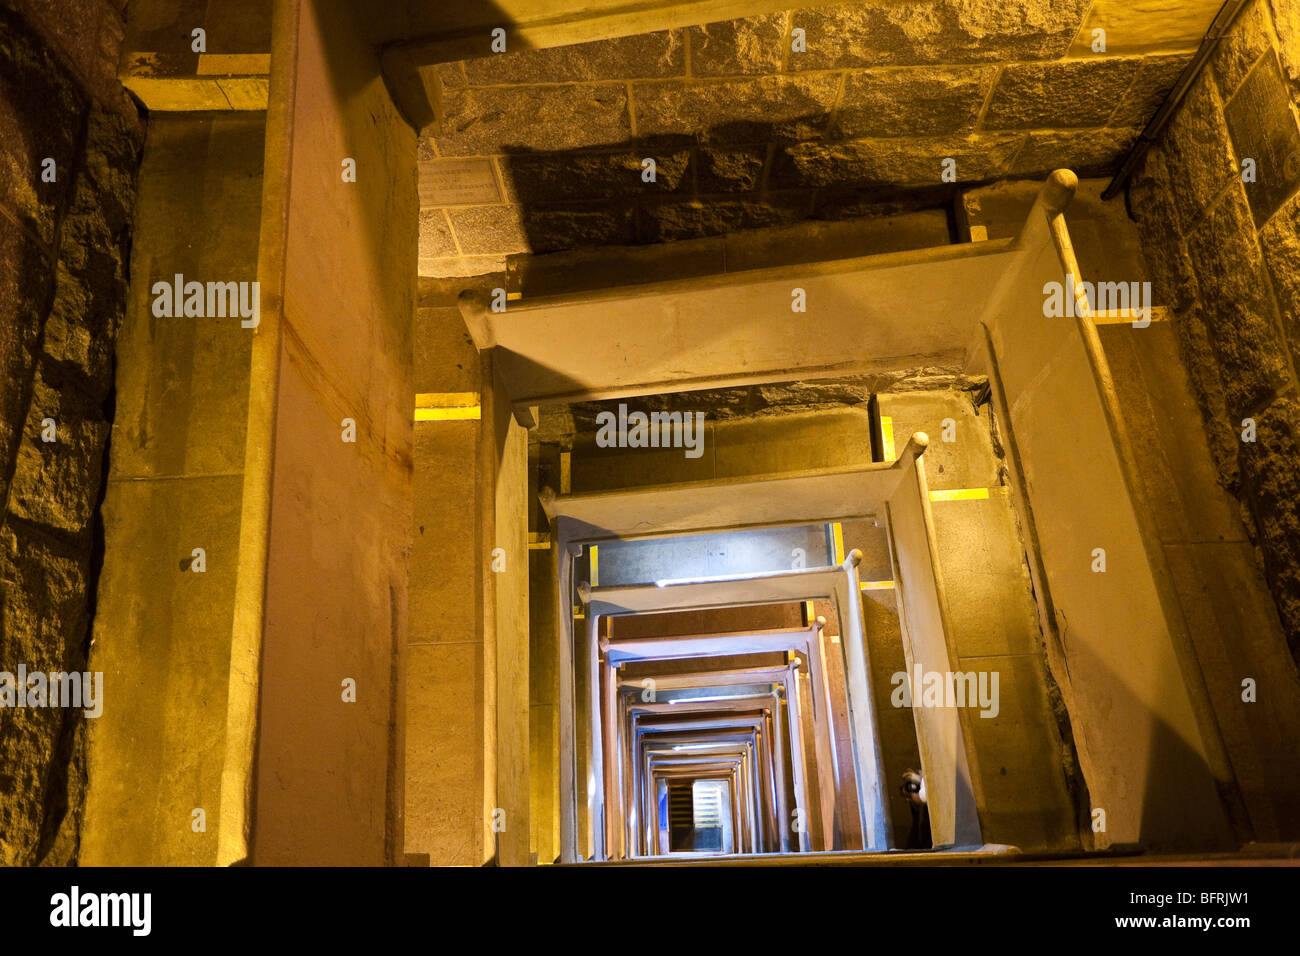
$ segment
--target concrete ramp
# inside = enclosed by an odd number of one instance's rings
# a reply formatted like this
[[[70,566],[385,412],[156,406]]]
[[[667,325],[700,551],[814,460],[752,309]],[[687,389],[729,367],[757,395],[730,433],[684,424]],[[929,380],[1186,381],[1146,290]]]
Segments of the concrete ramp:
[[[1151,438],[1129,433],[1079,273],[1063,215],[1077,183],[1072,173],[1057,171],[1040,194],[1017,241],[1021,251],[983,318],[992,357],[991,379],[1002,419],[1009,423],[1020,482],[1022,522],[1035,528],[1041,565],[1040,598],[1050,603],[1068,677],[1067,695],[1096,820],[1100,809],[1105,829],[1094,832],[1097,844],[1182,845],[1190,836],[1230,845],[1234,838],[1229,809],[1235,785],[1167,565],[1137,475],[1133,446]],[[1051,282],[1066,293],[1067,315],[1052,318],[1044,313]]]
[[[1018,256],[1009,239],[634,286],[505,303],[501,312],[492,311],[492,302],[469,294],[461,300],[462,312],[478,348],[493,348],[516,405],[582,401],[789,380],[867,374],[923,365],[959,364],[999,279]]]

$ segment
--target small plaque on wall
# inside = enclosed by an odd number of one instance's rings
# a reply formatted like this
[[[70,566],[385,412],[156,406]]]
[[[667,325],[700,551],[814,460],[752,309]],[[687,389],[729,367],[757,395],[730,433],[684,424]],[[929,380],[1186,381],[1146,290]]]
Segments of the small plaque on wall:
[[[436,159],[419,162],[419,196],[421,208],[499,203],[503,199],[490,158]]]

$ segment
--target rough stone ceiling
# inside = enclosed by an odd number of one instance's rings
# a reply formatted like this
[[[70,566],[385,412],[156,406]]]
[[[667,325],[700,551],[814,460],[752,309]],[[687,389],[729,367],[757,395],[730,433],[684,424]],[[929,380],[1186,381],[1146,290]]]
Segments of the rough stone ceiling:
[[[867,3],[773,14],[549,49],[512,52],[440,66],[442,121],[436,134],[420,141],[421,275],[470,275],[499,270],[508,254],[694,238],[808,219],[838,219],[944,204],[958,186],[1009,177],[1038,177],[1061,165],[1094,177],[1111,174],[1182,71],[1220,5],[1219,0],[879,0]],[[656,160],[655,182],[643,181],[643,159]],[[791,51],[794,29],[805,31],[806,51]],[[955,185],[943,180],[944,160],[955,160]],[[1097,29],[1105,30],[1105,52],[1092,50]]]

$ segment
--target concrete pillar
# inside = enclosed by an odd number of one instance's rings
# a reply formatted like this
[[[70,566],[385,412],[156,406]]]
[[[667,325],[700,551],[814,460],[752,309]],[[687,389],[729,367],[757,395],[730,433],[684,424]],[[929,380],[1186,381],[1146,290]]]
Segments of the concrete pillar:
[[[104,672],[108,706],[89,726],[89,783],[79,861],[84,865],[210,865],[217,861],[218,819],[225,752],[227,685],[241,539],[240,516],[253,332],[236,317],[154,316],[153,282],[185,280],[251,282],[257,278],[265,113],[244,113],[180,113],[152,116],[141,172],[128,305],[117,343],[116,408],[107,491],[104,502],[105,554],[96,613],[91,670]],[[189,229],[205,227],[204,242],[194,242]]]
[[[415,543],[411,569],[411,660],[408,693],[406,853],[428,857],[430,864],[480,864],[495,859],[502,865],[528,865],[532,855],[530,776],[530,707],[528,489],[527,430],[514,418],[507,396],[494,378],[490,356],[475,352],[455,304],[459,287],[430,281],[422,293],[415,347],[416,393],[430,407],[474,397],[472,417],[433,417],[416,423],[415,468]]]
[[[998,673],[999,713],[981,718],[978,708],[966,708],[968,749],[985,843],[1012,843],[1024,849],[1072,849],[1079,845],[1072,791],[1082,782],[1070,782],[1066,767],[1074,763],[1052,707],[1054,693],[1046,666],[1023,544],[1012,510],[1012,501],[1000,485],[999,461],[993,447],[987,408],[977,414],[970,404],[952,393],[881,394],[878,407],[896,436],[922,430],[938,438],[927,447],[927,480],[942,498],[932,504],[956,652],[953,670]],[[945,419],[949,422],[950,441],[943,440]]]
[[[554,616],[556,612],[551,566],[555,558],[553,548],[547,547],[530,550],[530,642],[529,655],[530,689],[529,731],[531,743],[529,773],[531,791],[530,822],[532,833],[532,849],[540,863],[550,863],[559,856],[559,733],[558,716],[559,682]]]
[[[393,864],[402,854],[403,716],[402,696],[411,492],[411,323],[415,291],[417,212],[414,134],[392,107],[351,5],[339,0],[279,0],[274,9],[260,266],[262,312],[253,351],[222,805],[220,863],[248,857],[256,864]],[[355,160],[355,182],[343,176],[349,160]]]
[[[529,642],[528,461],[527,433],[512,413],[507,394],[499,379],[493,374],[489,400],[494,472],[492,481],[494,528],[491,544],[495,650],[496,718],[495,735],[496,771],[495,780],[497,821],[494,825],[498,864],[506,866],[526,865],[530,862],[529,701]]]
[[[427,856],[430,864],[480,865],[493,854],[484,821],[484,587],[490,559],[480,540],[483,477],[479,459],[482,427],[481,408],[471,417],[431,418],[415,422],[414,539],[410,571],[410,617],[407,694],[406,853]],[[430,285],[422,290],[416,317],[414,389],[424,405],[459,400],[478,406],[483,384],[483,364],[464,334],[464,324],[455,306],[456,290]]]

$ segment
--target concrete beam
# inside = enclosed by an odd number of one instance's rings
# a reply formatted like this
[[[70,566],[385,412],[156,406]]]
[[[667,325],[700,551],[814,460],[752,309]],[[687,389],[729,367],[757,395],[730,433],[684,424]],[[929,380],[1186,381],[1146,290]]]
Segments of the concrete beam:
[[[1034,249],[1019,249],[1013,239],[982,242],[724,274],[515,301],[499,312],[491,311],[485,298],[466,296],[459,304],[478,347],[499,346],[503,373],[511,384],[513,401],[522,405],[585,401],[783,381],[871,374],[924,364],[960,363],[1003,276]]]
[[[1107,829],[1095,836],[1098,846],[1126,843],[1186,845],[1190,834],[1207,846],[1245,842],[1238,787],[1148,503],[1142,488],[1133,444],[1146,438],[1130,434],[1087,300],[1077,302],[1074,317],[1043,318],[1044,284],[1072,278],[1078,299],[1084,283],[1063,214],[1078,183],[1072,173],[1058,169],[1040,194],[1020,235],[1023,247],[1041,251],[1018,262],[985,316],[996,400],[1010,430],[1020,512],[1032,516],[1041,562],[1040,580],[1057,616],[1068,679],[1062,683],[1093,805],[1107,810]],[[1087,462],[1086,481],[1080,481],[1080,462]]]
[[[558,496],[548,488],[539,493],[547,514],[564,519],[567,541],[597,541],[755,527],[814,523],[882,514],[885,503],[929,443],[927,435],[914,434],[895,461],[854,466],[630,488],[622,490]]]
[[[412,329],[417,241],[415,143],[377,79],[378,66],[344,0],[284,0],[275,4],[274,96],[268,114],[258,274],[263,302],[253,346],[222,791],[219,863],[393,865],[402,858],[404,679],[407,580],[412,520]],[[338,159],[345,155],[373,174],[342,181]],[[341,436],[345,419],[355,426],[355,442]]]

